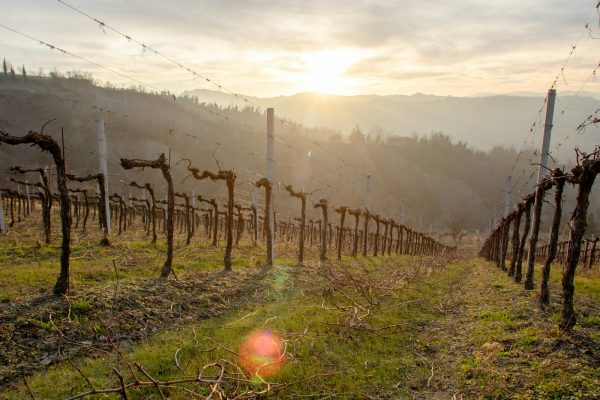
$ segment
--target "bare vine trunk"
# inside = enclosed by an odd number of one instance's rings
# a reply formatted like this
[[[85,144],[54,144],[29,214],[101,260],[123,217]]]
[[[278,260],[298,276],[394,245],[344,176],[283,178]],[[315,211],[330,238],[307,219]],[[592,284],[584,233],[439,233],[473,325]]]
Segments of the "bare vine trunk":
[[[31,131],[23,137],[10,136],[5,132],[0,130],[0,143],[6,143],[10,145],[27,144],[37,146],[43,151],[49,152],[52,156],[56,166],[58,188],[60,193],[62,238],[61,251],[61,265],[60,272],[53,290],[54,294],[61,295],[68,293],[70,272],[69,267],[70,254],[71,218],[71,211],[65,164],[60,147],[51,137]],[[51,194],[47,200],[51,206],[53,200]]]
[[[542,273],[542,278],[539,301],[543,305],[549,304],[549,293],[548,284],[552,262],[553,262],[556,256],[561,216],[562,216],[562,198],[565,182],[564,176],[560,170],[555,171],[557,172],[553,172],[556,184],[554,195],[554,200],[555,210],[551,227],[550,240],[547,246],[547,254]]]
[[[577,265],[579,261],[582,240],[587,226],[587,212],[589,205],[589,195],[595,180],[596,174],[600,169],[600,162],[594,161],[584,161],[582,166],[575,169],[575,178],[578,185],[577,203],[570,221],[570,233],[567,262],[563,272],[562,286],[563,290],[563,306],[560,326],[563,330],[570,331],[574,326],[577,320],[573,305],[574,286],[573,282]]]
[[[525,200],[525,206],[524,210],[525,216],[525,221],[523,234],[520,242],[515,272],[514,279],[516,283],[521,283],[522,279],[522,264],[524,253],[525,246],[527,237],[529,233],[531,221],[531,212],[532,198]]]

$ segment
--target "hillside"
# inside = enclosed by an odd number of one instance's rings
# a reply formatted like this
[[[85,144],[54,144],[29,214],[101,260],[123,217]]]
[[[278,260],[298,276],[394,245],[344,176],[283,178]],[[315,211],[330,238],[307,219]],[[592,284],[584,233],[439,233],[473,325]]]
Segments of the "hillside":
[[[478,149],[490,150],[495,146],[520,146],[544,101],[544,96],[531,94],[509,95],[483,95],[476,97],[435,96],[422,94],[381,96],[377,95],[339,96],[314,93],[301,93],[294,95],[269,98],[250,98],[253,102],[264,107],[274,107],[278,114],[310,126],[327,126],[340,130],[346,134],[358,123],[366,132],[382,133],[390,135],[409,136],[413,134],[426,134],[436,131],[442,131],[457,141],[463,141]],[[552,144],[556,144],[571,136],[582,121],[600,107],[600,101],[585,93],[575,96],[570,92],[559,94],[556,105]],[[215,102],[222,105],[236,104],[236,99],[230,95],[209,90],[196,90],[185,92],[206,102]],[[582,149],[591,148],[597,143],[595,128],[591,128],[585,135],[577,137],[577,142]],[[572,157],[570,149],[558,153],[564,158]],[[533,143],[537,146],[542,141],[539,131]]]
[[[102,118],[106,123],[109,158],[110,192],[129,192],[128,183],[134,178],[117,164],[120,157],[152,158],[171,149],[175,178],[182,188],[202,194],[216,190],[223,195],[224,189],[209,182],[195,183],[186,178],[185,162],[175,163],[188,158],[201,169],[217,169],[216,160],[225,168],[234,168],[238,176],[237,197],[242,201],[250,201],[251,182],[265,171],[265,117],[262,111],[252,109],[224,108],[192,99],[95,86],[89,80],[29,76],[26,82],[21,79],[0,79],[0,127],[17,134],[25,134],[29,129],[39,130],[44,122],[56,118],[45,131],[58,140],[63,127],[67,162],[70,169],[82,173],[96,171],[98,163],[96,120]],[[425,230],[431,227],[434,232],[446,232],[450,226],[484,230],[495,213],[501,212],[503,204],[502,185],[516,157],[516,149],[496,147],[486,151],[477,150],[451,136],[436,135],[354,143],[322,139],[335,137],[340,133],[330,128],[310,128],[290,122],[277,121],[276,128],[277,181],[314,192],[313,198],[327,197],[335,205],[363,206],[365,200],[366,174],[373,174],[372,210],[401,219],[404,198],[405,222]],[[27,149],[0,146],[3,167],[1,185],[9,186],[7,168],[13,165],[49,165],[49,158]],[[521,185],[536,167],[528,164],[529,156],[523,156],[515,169],[523,175]],[[277,191],[276,202],[286,208],[290,201],[287,193]],[[153,173],[146,172],[135,180],[148,180],[163,186]],[[593,213],[600,216],[598,206],[594,202]]]

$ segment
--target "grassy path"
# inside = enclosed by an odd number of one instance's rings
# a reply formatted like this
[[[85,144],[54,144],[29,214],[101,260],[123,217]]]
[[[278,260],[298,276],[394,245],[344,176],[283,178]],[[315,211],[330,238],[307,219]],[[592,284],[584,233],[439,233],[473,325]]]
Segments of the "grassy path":
[[[537,291],[527,292],[494,266],[479,260],[471,260],[468,274],[447,294],[439,305],[439,316],[428,329],[427,335],[430,339],[428,350],[433,368],[432,389],[425,392],[425,397],[442,399],[453,398],[528,399],[597,399],[600,395],[600,304],[592,300],[598,293],[587,293],[586,286],[578,293],[576,301],[580,322],[572,334],[564,334],[557,329],[560,287],[554,281],[552,285],[553,302],[547,310],[541,311],[537,304]]]
[[[217,389],[230,397],[271,388],[272,397],[295,399],[317,398],[464,399],[478,398],[501,399],[507,398],[592,399],[600,392],[600,306],[584,293],[576,298],[581,323],[572,335],[563,335],[556,328],[557,303],[542,313],[537,306],[534,294],[526,292],[493,266],[478,260],[393,257],[361,258],[322,264],[310,262],[301,268],[289,265],[279,265],[270,270],[255,289],[245,294],[246,301],[210,319],[183,321],[135,344],[118,343],[126,360],[138,362],[154,377],[161,380],[190,375],[213,363],[225,366],[225,375]],[[247,336],[256,330],[280,336],[285,344],[285,364],[277,375],[265,378],[272,386],[240,376],[238,350]],[[61,399],[88,390],[88,385],[70,362],[64,361],[28,378],[28,383],[38,398]],[[114,387],[117,381],[112,368],[119,370],[127,381],[133,379],[123,358],[111,353],[75,359],[74,363],[99,388]],[[0,398],[17,399],[28,397],[25,386],[16,382]],[[158,398],[151,389],[131,390],[131,399]],[[190,394],[175,389],[164,389],[171,399],[188,399]],[[207,395],[213,387],[189,384],[188,389]],[[205,375],[216,377],[214,367],[207,367]],[[557,299],[555,283],[551,288]]]

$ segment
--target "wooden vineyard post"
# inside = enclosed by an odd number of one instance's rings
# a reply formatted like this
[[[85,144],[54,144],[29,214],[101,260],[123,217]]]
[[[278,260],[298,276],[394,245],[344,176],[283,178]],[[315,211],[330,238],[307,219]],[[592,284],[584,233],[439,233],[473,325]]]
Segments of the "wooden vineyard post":
[[[108,236],[112,231],[110,210],[110,200],[108,195],[109,191],[108,180],[107,155],[105,129],[104,120],[100,119],[97,122],[98,147],[99,163],[99,175],[103,176],[102,184],[99,184],[99,190],[101,194],[103,190],[105,194],[104,199],[104,219],[103,226],[106,232],[105,237],[107,246],[108,244]]]
[[[121,159],[121,166],[125,169],[139,168],[143,169],[147,167],[154,169],[160,169],[167,184],[167,213],[166,217],[167,249],[167,258],[163,266],[160,277],[166,279],[172,273],[173,251],[174,227],[173,216],[174,218],[174,207],[175,201],[173,181],[171,175],[169,166],[163,153],[155,160],[143,160]]]
[[[321,227],[320,244],[320,261],[327,261],[327,244],[328,214],[328,201],[325,199],[320,199],[315,205],[314,203],[314,208],[321,208],[323,216],[323,220],[322,225],[320,219],[319,222]]]
[[[275,130],[274,128],[275,124],[274,108],[267,108],[266,112],[267,120],[267,165],[267,178],[271,186],[275,183],[275,160],[274,156],[275,142]],[[276,229],[277,229],[275,206],[275,199],[274,192],[270,189],[270,193],[272,197],[269,201],[271,214],[268,220],[265,218],[265,222],[270,224],[269,228],[266,232],[270,234],[271,238],[270,240],[272,244],[270,248],[271,253],[268,258],[272,262],[275,256],[275,249],[274,245]]]
[[[26,135],[22,137],[12,136],[0,129],[0,143],[5,143],[10,145],[27,144],[39,147],[42,151],[51,153],[56,166],[57,182],[60,195],[62,235],[61,258],[61,268],[60,273],[53,290],[54,294],[61,295],[68,293],[70,272],[69,272],[71,225],[71,211],[69,194],[64,160],[59,144],[49,136],[31,131]],[[53,202],[52,196],[49,196],[48,202]]]

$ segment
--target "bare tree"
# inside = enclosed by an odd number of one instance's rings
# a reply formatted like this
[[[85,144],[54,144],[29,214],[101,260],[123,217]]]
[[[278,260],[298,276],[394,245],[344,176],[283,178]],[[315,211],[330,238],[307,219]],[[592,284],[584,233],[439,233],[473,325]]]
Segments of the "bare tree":
[[[448,225],[448,233],[453,239],[456,247],[459,246],[462,239],[468,232],[464,229],[464,219],[460,218],[453,218]]]

